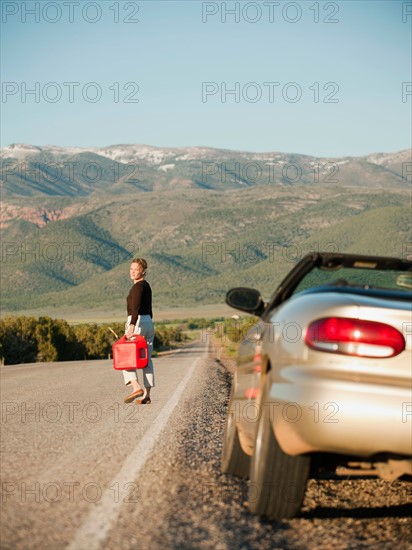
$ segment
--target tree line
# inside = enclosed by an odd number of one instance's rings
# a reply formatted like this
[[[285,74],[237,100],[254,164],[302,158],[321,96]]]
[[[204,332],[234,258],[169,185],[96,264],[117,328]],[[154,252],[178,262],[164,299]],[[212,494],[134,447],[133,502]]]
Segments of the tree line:
[[[36,317],[28,316],[9,316],[0,321],[0,356],[4,364],[10,364],[75,360],[92,359],[106,359],[110,356],[112,345],[115,341],[114,335],[110,332],[108,324],[102,324],[88,323],[73,325],[62,319],[53,319],[47,316]],[[185,340],[185,335],[179,326],[161,325],[155,328],[154,350],[159,351],[170,348]],[[109,325],[120,337],[124,332],[124,323],[113,323]]]

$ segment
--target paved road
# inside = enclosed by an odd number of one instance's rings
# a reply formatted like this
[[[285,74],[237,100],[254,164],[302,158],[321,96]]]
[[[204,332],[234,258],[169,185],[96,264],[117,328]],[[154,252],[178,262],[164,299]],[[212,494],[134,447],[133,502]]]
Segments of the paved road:
[[[139,504],[142,481],[150,483],[142,471],[146,458],[156,452],[155,444],[187,387],[193,384],[206,357],[206,343],[198,344],[155,359],[157,388],[153,392],[152,405],[144,407],[123,403],[123,397],[129,393],[123,384],[121,373],[114,371],[110,361],[89,361],[10,366],[1,369],[2,432],[1,444],[2,456],[1,482],[2,494],[2,548],[97,548],[103,544],[107,533],[122,507],[133,508]]]
[[[1,549],[106,550],[132,549],[137,550],[189,549],[226,550],[244,549],[337,550],[376,548],[402,550],[412,548],[410,510],[412,498],[411,485],[401,479],[391,484],[378,480],[310,480],[301,517],[286,521],[270,521],[252,516],[245,505],[248,482],[220,474],[220,453],[231,375],[212,350],[208,355],[206,343],[198,342],[173,354],[155,359],[157,384],[151,406],[123,405],[123,396],[127,393],[120,374],[112,370],[109,360],[7,367],[1,369],[2,425],[2,488]]]

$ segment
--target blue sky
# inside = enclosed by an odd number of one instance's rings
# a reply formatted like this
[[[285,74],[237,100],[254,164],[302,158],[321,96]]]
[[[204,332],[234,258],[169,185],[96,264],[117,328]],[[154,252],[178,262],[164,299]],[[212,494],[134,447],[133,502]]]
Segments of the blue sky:
[[[250,151],[274,151],[331,157],[395,151],[411,147],[412,64],[411,59],[412,3],[403,1],[354,1],[318,2],[310,0],[266,2],[138,1],[2,1],[2,59],[1,146],[17,142],[43,145],[97,147],[122,143],[141,143],[157,146],[207,146]]]

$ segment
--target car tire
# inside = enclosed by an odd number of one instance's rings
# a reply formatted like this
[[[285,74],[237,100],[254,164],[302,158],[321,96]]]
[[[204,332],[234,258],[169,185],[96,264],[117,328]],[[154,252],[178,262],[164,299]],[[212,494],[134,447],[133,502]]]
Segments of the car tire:
[[[292,456],[283,452],[278,443],[273,432],[270,416],[270,407],[263,406],[257,430],[254,453],[251,462],[248,506],[252,513],[265,516],[272,519],[294,518],[300,511],[305,492],[310,469],[310,457],[306,455]],[[268,385],[266,383],[262,403],[269,403]]]
[[[226,422],[223,441],[223,445],[221,461],[221,472],[243,478],[248,478],[249,474],[251,460],[249,455],[244,452],[240,443],[235,414],[234,412],[228,412],[226,419]]]

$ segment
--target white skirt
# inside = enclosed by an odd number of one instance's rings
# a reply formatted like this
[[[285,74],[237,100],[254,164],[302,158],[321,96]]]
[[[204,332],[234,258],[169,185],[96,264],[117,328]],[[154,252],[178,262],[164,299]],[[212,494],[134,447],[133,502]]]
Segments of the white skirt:
[[[137,380],[139,383],[138,372],[142,373],[143,379],[143,383],[145,387],[155,387],[154,376],[154,369],[151,357],[153,349],[154,335],[154,328],[151,316],[149,315],[139,315],[135,326],[134,333],[145,337],[148,347],[148,365],[145,369],[123,370],[124,381],[126,385],[130,384],[132,380]],[[125,324],[125,334],[129,327],[132,316],[129,315]]]

